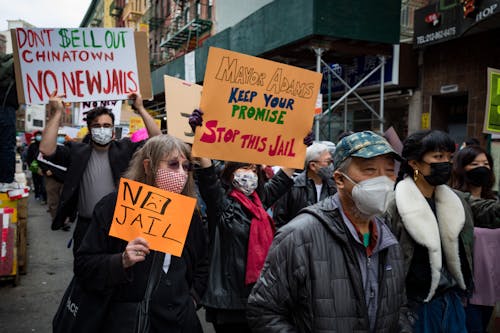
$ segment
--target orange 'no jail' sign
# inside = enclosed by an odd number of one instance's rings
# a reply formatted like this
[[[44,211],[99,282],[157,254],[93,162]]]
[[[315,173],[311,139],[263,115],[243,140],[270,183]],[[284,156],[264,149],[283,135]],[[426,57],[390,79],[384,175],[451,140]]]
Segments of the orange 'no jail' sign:
[[[167,191],[125,178],[121,178],[118,193],[113,219],[109,235],[128,241],[141,237],[145,238],[152,250],[168,253],[177,256],[181,256],[191,219],[196,203],[196,199]]]

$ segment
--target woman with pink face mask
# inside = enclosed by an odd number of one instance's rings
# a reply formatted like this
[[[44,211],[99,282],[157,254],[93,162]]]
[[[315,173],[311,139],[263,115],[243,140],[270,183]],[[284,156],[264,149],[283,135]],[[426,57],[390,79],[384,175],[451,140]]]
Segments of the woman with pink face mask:
[[[157,281],[153,287],[149,304],[149,312],[150,332],[203,332],[196,313],[205,290],[208,273],[208,249],[200,215],[196,210],[193,215],[183,251],[182,256],[178,257],[151,250],[146,240],[140,237],[128,242],[108,235],[118,194],[114,192],[106,196],[96,205],[91,224],[76,255],[74,267],[75,275],[86,289],[106,295],[110,294],[111,302],[101,330],[103,332],[134,332],[135,308],[128,305],[143,301],[150,275],[157,273]],[[180,140],[168,135],[161,135],[149,139],[142,148],[135,153],[124,177],[133,180],[169,191],[195,197],[195,191],[190,158],[190,147]]]

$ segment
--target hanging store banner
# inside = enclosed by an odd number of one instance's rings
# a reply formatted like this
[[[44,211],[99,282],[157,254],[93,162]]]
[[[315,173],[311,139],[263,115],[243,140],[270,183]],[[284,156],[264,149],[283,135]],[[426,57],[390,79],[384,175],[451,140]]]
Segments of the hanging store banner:
[[[466,1],[460,0],[450,0],[448,1],[437,1],[432,4],[415,11],[414,20],[414,46],[418,48],[451,40],[462,36],[466,34],[474,33],[475,30],[479,32],[479,27],[475,29],[478,24],[498,14],[500,10],[500,0],[470,0]]]
[[[200,106],[204,113],[202,126],[196,129],[192,155],[231,161],[283,166],[295,168],[303,168],[306,147],[303,143],[303,139],[311,129],[314,117],[315,105],[321,82],[321,73],[311,71],[218,48],[210,47]]]
[[[17,89],[20,103],[31,104],[42,104],[47,103],[51,94],[55,93],[64,97],[65,102],[80,102],[118,100],[126,99],[130,93],[140,91],[144,99],[152,97],[147,46],[147,42],[144,33],[125,28],[79,28],[75,29],[57,28],[50,29],[42,28],[18,28],[11,30],[15,63]]]
[[[487,73],[487,92],[486,107],[484,123],[483,132],[485,133],[496,134],[500,133],[500,69],[488,68]]]

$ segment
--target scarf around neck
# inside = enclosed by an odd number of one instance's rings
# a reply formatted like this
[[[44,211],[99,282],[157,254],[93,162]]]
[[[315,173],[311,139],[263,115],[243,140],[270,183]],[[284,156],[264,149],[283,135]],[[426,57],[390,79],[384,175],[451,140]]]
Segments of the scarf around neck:
[[[247,250],[247,260],[245,278],[245,284],[251,284],[256,282],[263,267],[267,254],[272,242],[275,230],[274,223],[272,219],[264,209],[259,197],[255,191],[248,197],[238,190],[233,190],[228,194],[242,205],[252,215],[251,220],[249,238]]]

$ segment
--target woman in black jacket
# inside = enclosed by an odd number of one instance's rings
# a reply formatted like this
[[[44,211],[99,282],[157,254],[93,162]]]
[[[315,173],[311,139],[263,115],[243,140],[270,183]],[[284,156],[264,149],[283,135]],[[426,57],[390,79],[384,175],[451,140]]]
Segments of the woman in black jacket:
[[[103,332],[128,332],[134,330],[134,322],[136,318],[134,304],[140,303],[144,296],[149,275],[156,270],[160,270],[160,280],[153,290],[149,309],[150,332],[203,332],[196,313],[196,309],[205,290],[208,273],[207,245],[199,214],[194,211],[182,255],[179,257],[150,250],[147,241],[140,237],[128,242],[108,236],[118,193],[111,193],[103,198],[95,207],[92,222],[75,257],[75,274],[87,289],[111,294],[111,302],[108,313],[104,321]],[[191,168],[189,147],[180,140],[168,135],[161,135],[150,139],[140,150],[136,152],[124,177],[173,192],[195,197],[194,186]]]
[[[206,308],[207,321],[212,322],[217,332],[251,332],[246,320],[247,298],[259,275],[274,235],[274,223],[266,210],[293,185],[292,175],[294,169],[282,169],[264,185],[264,177],[260,166],[248,163],[226,162],[220,178],[216,173],[210,160],[203,157],[200,161],[201,168],[196,170],[200,193],[207,206],[207,213],[209,228],[211,250],[210,271],[208,286],[202,303]]]
[[[485,332],[496,300],[494,283],[487,283],[495,280],[495,270],[500,271],[498,263],[484,255],[485,249],[492,250],[493,244],[489,240],[497,239],[498,232],[489,229],[500,228],[500,203],[493,191],[495,180],[493,159],[489,153],[478,145],[468,145],[457,152],[454,157],[452,176],[452,188],[461,191],[471,207],[474,219],[474,237],[475,241],[474,250],[474,291],[465,309],[466,313],[466,321],[468,332]]]

